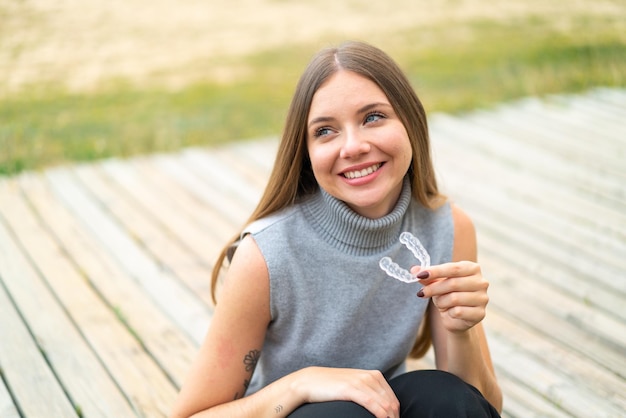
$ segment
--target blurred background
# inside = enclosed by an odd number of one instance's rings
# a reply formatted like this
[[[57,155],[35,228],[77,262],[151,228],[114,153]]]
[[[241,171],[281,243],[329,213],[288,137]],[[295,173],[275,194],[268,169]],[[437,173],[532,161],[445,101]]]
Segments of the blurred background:
[[[0,0],[0,176],[71,162],[175,150],[181,147],[279,135],[295,82],[311,56],[318,49],[350,39],[364,40],[379,46],[395,58],[406,71],[429,112],[464,112],[520,97],[582,91],[597,86],[626,86],[626,0],[440,0],[398,0],[385,2],[318,0],[230,0],[224,3],[211,0],[132,0],[128,1],[60,0]]]

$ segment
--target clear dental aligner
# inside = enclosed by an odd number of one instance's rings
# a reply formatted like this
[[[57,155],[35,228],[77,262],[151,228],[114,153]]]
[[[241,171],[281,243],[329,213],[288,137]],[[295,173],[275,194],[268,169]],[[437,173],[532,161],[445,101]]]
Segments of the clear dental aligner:
[[[430,256],[426,250],[417,237],[416,237],[409,232],[404,232],[399,236],[399,241],[407,247],[411,251],[415,258],[419,260],[421,265],[422,269],[426,268],[430,266]]]
[[[422,269],[426,268],[430,266],[430,256],[419,240],[415,236],[408,232],[403,232],[400,236],[399,241],[406,246],[420,263]],[[383,257],[379,262],[380,268],[389,276],[406,283],[411,283],[419,280],[408,271],[397,264],[389,257]]]

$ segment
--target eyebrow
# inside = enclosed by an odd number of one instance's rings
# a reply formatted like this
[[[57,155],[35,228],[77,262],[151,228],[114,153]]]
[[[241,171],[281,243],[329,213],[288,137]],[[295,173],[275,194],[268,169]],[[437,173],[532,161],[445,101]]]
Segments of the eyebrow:
[[[358,109],[356,113],[361,114],[366,113],[372,109],[382,106],[387,107],[393,107],[389,103],[383,102],[377,102],[368,104]],[[333,117],[326,116],[322,116],[312,119],[308,124],[309,129],[313,125],[318,123],[327,122],[334,120]]]
[[[374,102],[376,103],[369,104],[364,106],[357,111],[358,114],[362,114],[367,112],[374,108],[382,106],[386,107],[390,107],[392,106],[388,103],[384,102]]]

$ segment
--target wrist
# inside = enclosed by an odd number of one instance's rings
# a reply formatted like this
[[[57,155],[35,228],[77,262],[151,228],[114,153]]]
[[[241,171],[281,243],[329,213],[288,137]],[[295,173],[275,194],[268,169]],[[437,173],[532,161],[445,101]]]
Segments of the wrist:
[[[475,340],[476,334],[474,327],[464,330],[460,330],[448,331],[447,336],[448,343],[454,346],[464,345],[469,344],[473,344],[477,341]]]
[[[306,384],[307,380],[306,375],[310,368],[303,368],[292,373],[285,378],[289,379],[288,381],[287,388],[289,392],[290,396],[294,397],[298,404],[302,404],[310,402],[310,397],[308,392],[306,388]]]

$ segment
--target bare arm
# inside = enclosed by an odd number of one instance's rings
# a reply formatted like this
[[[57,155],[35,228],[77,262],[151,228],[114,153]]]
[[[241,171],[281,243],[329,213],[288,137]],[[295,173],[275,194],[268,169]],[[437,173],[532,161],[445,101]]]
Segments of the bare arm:
[[[251,237],[246,237],[240,245],[232,261],[220,295],[220,300],[216,307],[208,332],[181,390],[173,410],[172,417],[253,416],[280,416],[274,412],[288,397],[277,388],[273,391],[268,391],[268,396],[259,396],[243,398],[262,348],[265,332],[270,321],[269,300],[269,283],[267,269],[261,254]]]
[[[476,387],[496,409],[502,410],[502,394],[496,379],[484,329],[481,322],[484,318],[488,301],[487,290],[489,283],[482,277],[480,266],[476,264],[477,250],[474,226],[468,216],[457,207],[453,205],[454,231],[455,235],[453,251],[453,262],[428,268],[429,277],[423,281],[424,286],[424,296],[432,298],[429,305],[432,335],[437,368],[451,372]]]
[[[254,240],[247,236],[241,243],[231,263],[208,333],[181,391],[172,412],[172,418],[192,417],[285,417],[303,403],[336,400],[351,400],[365,407],[376,417],[399,417],[399,403],[382,374],[376,371],[311,367],[297,371],[278,380],[252,395],[243,397],[264,341],[266,330],[270,322],[269,291],[269,277],[265,262]]]

